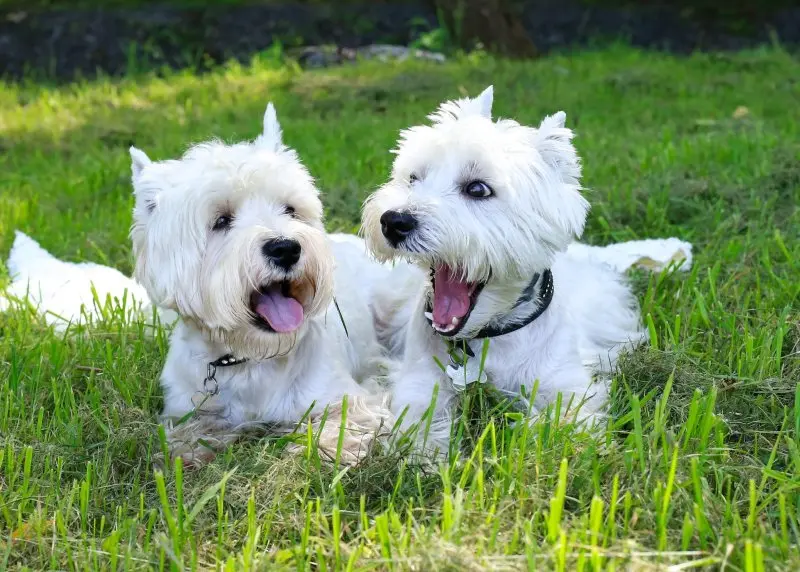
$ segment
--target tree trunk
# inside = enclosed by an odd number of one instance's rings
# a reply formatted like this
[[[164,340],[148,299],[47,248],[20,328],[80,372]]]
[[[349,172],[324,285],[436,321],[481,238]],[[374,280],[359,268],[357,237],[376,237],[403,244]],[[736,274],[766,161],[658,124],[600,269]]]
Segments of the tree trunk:
[[[432,0],[439,16],[456,44],[463,49],[468,49],[474,46],[475,41],[481,42],[486,49],[508,57],[528,58],[537,56],[537,48],[524,28],[513,0]]]

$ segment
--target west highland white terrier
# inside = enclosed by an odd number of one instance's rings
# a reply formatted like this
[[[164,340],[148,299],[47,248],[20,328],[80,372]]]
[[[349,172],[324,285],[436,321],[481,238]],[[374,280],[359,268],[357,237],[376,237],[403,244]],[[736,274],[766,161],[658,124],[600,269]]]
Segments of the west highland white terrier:
[[[506,394],[517,395],[539,383],[532,407],[538,411],[562,395],[564,405],[571,401],[572,420],[597,420],[607,397],[606,381],[596,373],[608,373],[620,352],[643,341],[638,305],[623,276],[606,265],[589,263],[586,256],[571,256],[567,247],[582,234],[589,205],[580,192],[581,165],[562,111],[544,119],[536,129],[508,119],[491,120],[493,91],[490,86],[477,98],[445,102],[429,118],[433,125],[412,127],[401,133],[390,180],[365,202],[362,231],[372,252],[381,260],[407,259],[414,265],[398,264],[376,297],[375,308],[379,339],[401,360],[398,368],[390,374],[393,413],[398,416],[405,410],[404,427],[419,421],[431,404],[436,384],[438,393],[427,443],[445,451],[456,394],[470,381],[488,381]],[[485,339],[490,343],[482,368],[482,350]]]
[[[319,430],[319,449],[328,455],[337,451],[344,396],[348,397],[341,463],[358,463],[376,436],[391,429],[390,412],[383,405],[375,384],[362,383],[376,375],[382,350],[376,339],[369,302],[373,285],[387,270],[368,258],[365,245],[356,237],[326,235],[323,226],[323,209],[316,186],[294,150],[284,146],[275,111],[270,103],[265,114],[262,134],[253,142],[228,145],[215,141],[192,146],[181,159],[153,162],[139,149],[131,148],[135,203],[131,233],[135,262],[135,276],[158,306],[176,311],[179,316],[161,378],[165,402],[163,413],[171,452],[196,465],[211,459],[216,450],[234,441],[245,429],[266,424],[291,429],[309,415],[312,425]]]

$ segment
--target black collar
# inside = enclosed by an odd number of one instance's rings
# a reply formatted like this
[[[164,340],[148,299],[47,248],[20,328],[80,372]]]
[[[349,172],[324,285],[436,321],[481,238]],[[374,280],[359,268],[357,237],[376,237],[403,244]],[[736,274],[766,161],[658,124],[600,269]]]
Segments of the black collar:
[[[526,326],[541,316],[551,303],[554,291],[554,285],[552,273],[549,269],[541,273],[541,285],[539,288],[539,305],[531,314],[521,321],[503,326],[487,326],[480,330],[474,337],[479,339],[496,337],[508,334]],[[523,304],[531,301],[536,293],[536,286],[540,279],[540,275],[537,272],[521,296],[513,306],[511,311]]]
[[[241,364],[247,361],[247,358],[237,358],[231,354],[226,354],[207,364],[207,375],[203,382],[205,392],[212,395],[216,395],[219,391],[218,383],[215,377],[217,367],[227,367]]]
[[[238,365],[247,361],[247,358],[237,358],[230,354],[226,354],[215,360],[208,363],[209,367],[213,367],[214,369],[217,367],[224,367]]]
[[[538,289],[539,297],[539,303],[535,310],[521,321],[503,325],[504,319],[495,320],[502,325],[488,325],[475,334],[471,339],[493,338],[511,333],[525,327],[541,316],[551,303],[554,291],[553,277],[551,270],[547,269],[540,274],[536,272],[520,297],[515,303],[509,313],[523,304],[531,301],[537,292],[537,284],[542,283]],[[447,342],[453,343],[467,340],[456,338],[451,339],[443,336]],[[425,311],[431,311],[433,303],[429,301]],[[468,353],[472,353],[467,344]],[[432,320],[428,319],[428,323],[432,324]]]

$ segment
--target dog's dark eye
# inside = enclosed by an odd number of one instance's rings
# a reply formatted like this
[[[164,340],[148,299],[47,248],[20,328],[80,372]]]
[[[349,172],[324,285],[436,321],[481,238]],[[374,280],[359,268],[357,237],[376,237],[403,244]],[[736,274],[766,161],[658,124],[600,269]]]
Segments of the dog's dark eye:
[[[231,225],[233,221],[233,216],[229,214],[225,214],[219,216],[215,221],[212,228],[216,231],[223,230],[227,230]]]
[[[297,218],[296,215],[296,210],[293,206],[289,205],[285,205],[284,208],[284,213],[292,217],[293,218]]]
[[[413,173],[411,173],[409,177],[409,183],[413,184],[415,182],[419,180],[417,175]]]
[[[489,185],[484,182],[479,180],[475,180],[470,182],[463,186],[462,191],[471,198],[487,198],[493,195],[493,191]]]

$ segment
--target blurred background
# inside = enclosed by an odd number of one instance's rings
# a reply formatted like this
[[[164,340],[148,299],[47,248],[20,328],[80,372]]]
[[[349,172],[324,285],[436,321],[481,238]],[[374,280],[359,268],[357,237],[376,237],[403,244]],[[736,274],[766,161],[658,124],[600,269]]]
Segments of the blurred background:
[[[559,49],[618,41],[637,46],[683,53],[699,50],[736,50],[766,43],[797,44],[800,39],[800,3],[796,0],[299,0],[162,0],[0,0],[0,76],[12,79],[37,75],[61,80],[98,73],[114,75],[162,66],[202,69],[230,59],[245,61],[261,51],[279,46],[306,66],[325,66],[354,58],[354,49],[376,44],[403,46],[443,53],[481,48],[510,57],[530,58]],[[389,54],[384,50],[379,56],[399,56],[398,50]],[[375,51],[362,51],[362,55],[376,55]]]

